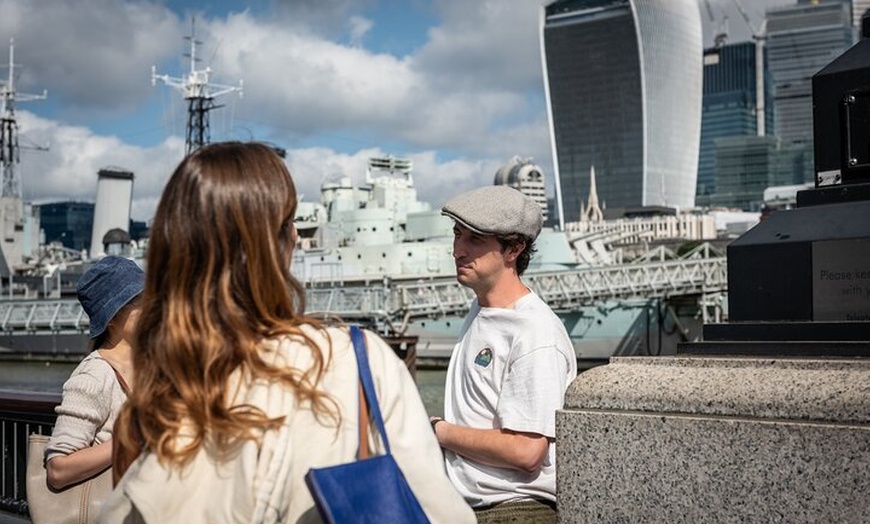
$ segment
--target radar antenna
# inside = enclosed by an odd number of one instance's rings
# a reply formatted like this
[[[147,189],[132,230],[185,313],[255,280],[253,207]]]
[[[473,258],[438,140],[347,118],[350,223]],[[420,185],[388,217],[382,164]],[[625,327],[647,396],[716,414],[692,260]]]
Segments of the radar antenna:
[[[15,88],[14,57],[14,40],[11,37],[9,51],[8,80],[5,84],[0,81],[0,165],[2,165],[2,187],[0,187],[0,197],[22,198],[20,181],[15,170],[15,164],[20,163],[20,149],[18,141],[18,126],[15,114],[15,103],[38,100],[47,98],[47,89],[40,95],[25,94],[16,92]],[[42,150],[48,148],[36,148]]]
[[[222,95],[232,92],[238,92],[241,98],[243,91],[243,83],[241,79],[238,86],[232,86],[210,83],[211,68],[207,66],[204,70],[197,70],[197,64],[200,60],[196,55],[197,46],[203,43],[195,39],[195,20],[191,19],[191,35],[184,40],[190,40],[190,52],[183,55],[190,58],[190,70],[185,78],[172,77],[168,75],[157,75],[156,66],[152,66],[151,82],[153,86],[160,80],[167,85],[181,91],[188,102],[188,118],[186,130],[186,154],[191,152],[210,142],[209,111],[222,107],[216,104],[214,99]]]

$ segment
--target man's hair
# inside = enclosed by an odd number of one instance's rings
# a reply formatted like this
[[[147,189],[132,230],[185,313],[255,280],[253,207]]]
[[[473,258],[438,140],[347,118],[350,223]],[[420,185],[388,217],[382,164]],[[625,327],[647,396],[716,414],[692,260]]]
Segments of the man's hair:
[[[517,258],[516,263],[517,274],[522,275],[528,267],[532,256],[537,252],[533,238],[516,233],[505,235],[497,235],[496,238],[501,246],[503,252],[517,245],[524,244],[524,248]]]

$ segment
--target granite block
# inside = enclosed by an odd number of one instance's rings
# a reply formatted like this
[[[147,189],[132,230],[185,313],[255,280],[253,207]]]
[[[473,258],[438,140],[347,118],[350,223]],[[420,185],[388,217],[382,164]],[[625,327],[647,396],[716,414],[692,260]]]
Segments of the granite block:
[[[821,522],[870,523],[870,364],[867,360],[670,357],[613,358],[610,364],[582,373],[567,390],[565,408],[556,415],[557,490],[560,522]]]
[[[565,408],[610,409],[642,411],[744,416],[796,420],[870,423],[870,359],[786,359],[675,357],[613,357],[609,364],[591,369],[581,374],[566,391]]]

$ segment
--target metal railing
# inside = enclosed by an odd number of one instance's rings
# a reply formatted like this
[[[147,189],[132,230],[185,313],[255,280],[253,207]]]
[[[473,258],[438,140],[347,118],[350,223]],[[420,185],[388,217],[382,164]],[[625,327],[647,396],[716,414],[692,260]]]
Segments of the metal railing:
[[[665,298],[694,295],[707,302],[709,297],[727,291],[727,258],[713,251],[708,244],[702,244],[680,258],[670,258],[662,251],[633,263],[529,273],[523,276],[524,281],[556,312],[568,312],[607,300],[646,298]],[[306,289],[306,307],[309,314],[335,316],[351,321],[385,323],[391,326],[405,326],[410,320],[465,314],[473,296],[472,291],[458,284],[453,276],[433,279],[393,280],[388,278],[373,280],[311,283]],[[86,333],[88,326],[88,319],[77,300],[23,300],[0,301],[0,333],[13,335],[22,334],[63,334]],[[402,328],[394,327],[389,331],[400,336],[403,332]]]
[[[727,291],[727,267],[726,258],[704,250],[703,246],[681,258],[675,259],[648,260],[635,264],[625,264],[556,271],[528,273],[522,279],[556,312],[566,312],[608,300],[686,296],[706,297]],[[474,295],[471,290],[458,284],[453,277],[439,279],[398,282],[372,283],[358,285],[348,282],[341,287],[310,288],[306,292],[307,308],[309,312],[330,314],[348,319],[381,318],[392,323],[405,322],[417,318],[435,318],[448,315],[461,315],[465,313]]]
[[[85,333],[88,329],[89,321],[80,304],[76,299],[70,299],[50,300],[16,300],[0,301],[0,331],[10,333],[20,333],[31,334],[38,333],[71,334]]]
[[[0,470],[0,511],[25,516],[29,516],[26,498],[26,472],[28,437],[31,433],[50,434],[56,418],[54,408],[60,403],[61,397],[60,393],[41,393],[0,390],[0,450],[2,466]]]

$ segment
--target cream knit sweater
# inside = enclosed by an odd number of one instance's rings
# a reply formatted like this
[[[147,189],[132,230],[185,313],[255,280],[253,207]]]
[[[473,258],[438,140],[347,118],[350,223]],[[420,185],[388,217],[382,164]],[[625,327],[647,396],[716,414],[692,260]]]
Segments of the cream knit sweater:
[[[111,438],[115,419],[126,398],[113,369],[100,355],[99,351],[93,351],[84,358],[64,384],[63,389],[62,404],[56,407],[57,419],[52,435],[45,452],[45,461],[59,455],[68,455],[78,450],[107,441]]]

